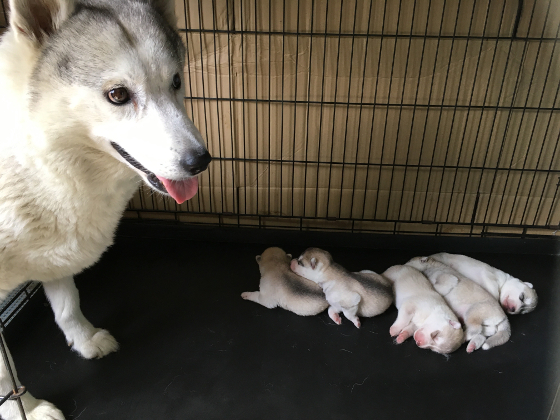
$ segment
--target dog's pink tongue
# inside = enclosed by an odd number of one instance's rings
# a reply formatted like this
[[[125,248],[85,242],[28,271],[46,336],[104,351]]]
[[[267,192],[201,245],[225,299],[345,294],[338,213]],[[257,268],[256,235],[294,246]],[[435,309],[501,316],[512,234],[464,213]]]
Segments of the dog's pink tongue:
[[[180,181],[171,180],[158,176],[157,178],[163,183],[167,191],[175,200],[179,204],[180,204],[192,198],[197,193],[198,187],[198,179],[195,177]]]

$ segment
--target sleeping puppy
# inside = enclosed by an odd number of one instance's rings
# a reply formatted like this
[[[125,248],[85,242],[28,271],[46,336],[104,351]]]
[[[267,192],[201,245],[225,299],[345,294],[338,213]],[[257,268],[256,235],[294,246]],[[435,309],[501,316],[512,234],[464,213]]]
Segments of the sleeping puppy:
[[[381,314],[391,305],[393,298],[390,284],[387,279],[371,271],[365,270],[359,273],[352,273],[333,261],[332,256],[326,251],[316,248],[309,248],[297,259],[292,260],[291,269],[297,274],[318,284],[324,292],[329,305],[328,313],[331,319],[337,324],[341,324],[339,313],[343,312],[347,319],[353,322],[356,327],[360,328],[361,323],[357,315],[371,317]]]
[[[393,282],[393,288],[395,296],[395,305],[399,311],[397,319],[391,327],[390,332],[392,337],[397,336],[396,341],[397,345],[403,342],[412,335],[419,348],[426,348],[438,353],[445,354],[450,353],[458,349],[464,341],[464,335],[461,325],[456,316],[446,303],[442,296],[436,292],[430,282],[421,272],[411,266],[396,265],[385,271],[382,276]]]
[[[468,341],[467,352],[471,353],[481,347],[485,350],[506,343],[510,337],[510,325],[507,317],[500,305],[490,294],[477,284],[450,267],[430,257],[415,257],[405,264],[419,270],[429,279],[438,293],[442,295],[451,308],[464,323],[466,328],[465,334]]]
[[[538,298],[532,284],[527,282],[524,282],[504,272],[485,263],[464,255],[443,253],[439,253],[431,256],[433,258],[451,267],[481,286],[500,302],[504,310],[511,315],[520,313],[523,314],[533,311],[537,306]]]
[[[270,309],[278,306],[302,316],[315,315],[325,310],[328,306],[322,288],[313,282],[299,276],[290,270],[291,255],[276,247],[272,247],[265,250],[262,254],[257,256],[256,260],[259,265],[261,275],[259,291],[242,293],[242,298],[258,303]]]

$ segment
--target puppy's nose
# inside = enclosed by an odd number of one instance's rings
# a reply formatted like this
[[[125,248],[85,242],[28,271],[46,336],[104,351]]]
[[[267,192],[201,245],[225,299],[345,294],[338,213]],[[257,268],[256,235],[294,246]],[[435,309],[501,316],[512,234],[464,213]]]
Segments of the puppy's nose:
[[[181,159],[181,166],[188,172],[193,176],[207,169],[208,166],[212,159],[212,158],[208,151],[205,151],[204,153],[196,155],[191,154]]]

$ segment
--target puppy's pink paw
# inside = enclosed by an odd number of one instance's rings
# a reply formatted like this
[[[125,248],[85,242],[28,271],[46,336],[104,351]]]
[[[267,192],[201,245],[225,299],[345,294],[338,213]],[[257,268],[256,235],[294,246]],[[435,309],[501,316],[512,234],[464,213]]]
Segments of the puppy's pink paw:
[[[474,343],[470,343],[467,347],[467,353],[472,353],[475,349],[476,351],[476,345]]]
[[[339,314],[335,313],[333,314],[331,314],[331,318],[337,325],[341,325],[341,318]]]
[[[398,337],[397,335],[396,343],[399,344],[403,343],[410,335],[406,332],[404,331],[400,333],[399,333]]]
[[[361,327],[361,323],[359,319],[355,321],[354,324],[357,328],[360,328]]]
[[[391,326],[390,329],[390,336],[393,337],[397,336],[398,335],[400,331],[397,327],[393,326]]]

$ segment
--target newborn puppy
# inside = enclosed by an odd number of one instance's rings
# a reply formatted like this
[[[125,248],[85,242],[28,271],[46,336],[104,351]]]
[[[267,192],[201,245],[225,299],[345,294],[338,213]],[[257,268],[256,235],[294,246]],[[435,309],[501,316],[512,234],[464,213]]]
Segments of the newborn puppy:
[[[393,289],[395,297],[395,305],[399,311],[397,319],[389,330],[392,337],[397,336],[396,343],[400,344],[412,335],[418,347],[430,349],[435,352],[445,354],[450,353],[458,349],[464,341],[464,335],[461,325],[456,316],[446,303],[442,296],[436,292],[430,282],[421,272],[411,266],[396,265],[385,271],[382,275],[393,283]]]
[[[270,309],[278,306],[302,316],[316,315],[324,310],[329,306],[321,287],[313,282],[299,276],[290,270],[291,255],[276,247],[267,248],[261,255],[255,256],[261,275],[259,291],[242,293],[242,298],[258,303]]]
[[[422,271],[434,286],[437,292],[441,294],[452,309],[464,323],[466,328],[465,335],[469,343],[466,350],[470,353],[481,347],[485,350],[503,344],[509,340],[510,334],[510,325],[507,317],[497,301],[484,289],[452,268],[430,257],[415,257],[405,264]]]
[[[481,286],[500,302],[503,308],[510,314],[524,314],[530,312],[536,308],[538,300],[537,294],[531,283],[524,282],[504,272],[485,263],[464,255],[443,253],[433,254],[432,258],[445,264],[451,267]]]
[[[393,298],[390,284],[387,279],[371,271],[365,270],[359,273],[352,273],[333,261],[332,256],[326,251],[316,248],[309,248],[297,259],[292,260],[291,265],[292,271],[318,284],[324,292],[327,300],[330,305],[328,311],[330,318],[337,324],[341,324],[339,313],[343,312],[347,319],[353,322],[356,327],[360,328],[361,323],[357,315],[368,317],[372,317],[382,313],[391,305]]]

